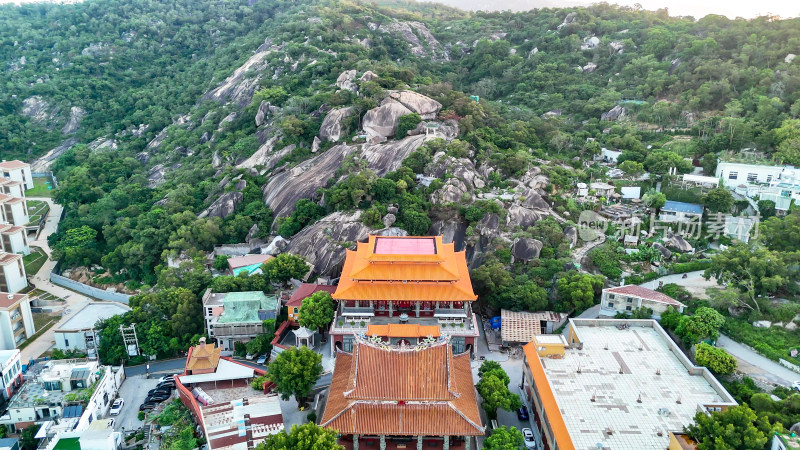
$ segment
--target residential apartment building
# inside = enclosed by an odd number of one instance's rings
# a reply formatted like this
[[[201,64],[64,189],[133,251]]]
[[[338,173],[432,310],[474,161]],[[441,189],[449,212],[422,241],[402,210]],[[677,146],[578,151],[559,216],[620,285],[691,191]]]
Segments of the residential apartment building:
[[[357,243],[356,251],[348,250],[339,282],[332,298],[338,302],[336,314],[330,329],[330,334],[334,343],[332,348],[352,352],[355,335],[365,333],[374,325],[410,325],[394,327],[394,338],[407,345],[414,345],[429,336],[418,334],[428,329],[412,325],[439,327],[441,336],[448,336],[455,353],[471,352],[479,333],[476,319],[470,305],[478,298],[473,292],[464,252],[455,252],[453,243],[444,243],[442,237],[389,237],[371,235],[366,243]],[[386,331],[372,328],[372,332],[379,334]],[[396,335],[406,331],[406,336]]]
[[[286,304],[288,315],[288,319],[294,326],[298,326],[298,324],[300,309],[304,300],[317,292],[323,291],[333,295],[336,289],[336,285],[327,285],[303,283],[292,295]]]
[[[15,226],[24,226],[30,222],[25,199],[18,197],[14,197],[4,194],[0,194],[0,223],[4,223],[11,224]]]
[[[236,342],[246,343],[255,337],[264,333],[263,322],[270,319],[275,319],[280,311],[280,303],[275,295],[267,296],[261,291],[218,293],[211,293],[210,287],[205,293],[202,300],[205,320],[208,336],[217,340],[221,348],[227,351],[233,351]]]
[[[85,359],[73,359],[69,360],[54,360],[47,362],[40,372],[22,385],[10,400],[6,413],[0,419],[0,423],[9,427],[12,432],[17,432],[33,424],[42,424],[40,431],[43,435],[49,433],[51,428],[56,428],[60,431],[79,431],[87,429],[93,421],[104,416],[110,407],[124,378],[124,373],[121,369],[108,366],[100,366],[98,362]]]
[[[0,224],[0,251],[8,253],[13,253],[30,254],[30,250],[26,230],[23,226],[16,226],[8,224]]]
[[[693,422],[697,411],[722,411],[738,404],[735,400],[706,368],[693,365],[655,320],[570,319],[566,343],[561,336],[544,335],[523,346],[524,355],[522,381],[524,403],[528,406],[534,423],[541,432],[544,448],[557,450],[592,449],[645,449],[670,448],[670,433],[678,433]]]
[[[55,347],[63,351],[72,350],[78,350],[86,353],[89,358],[97,357],[97,347],[99,343],[99,338],[95,328],[96,322],[131,311],[128,306],[115,302],[89,303],[54,331]]]
[[[14,180],[0,176],[0,193],[13,197],[25,198],[25,186],[23,182]]]
[[[11,350],[15,349],[26,340],[35,334],[35,328],[30,306],[30,299],[27,294],[12,294],[4,292],[0,292],[0,349],[5,350]]]
[[[339,433],[339,443],[347,448],[379,448],[383,449],[412,448],[441,449],[456,448],[470,450],[473,438],[485,434],[479,409],[472,375],[470,354],[466,353],[455,355],[446,337],[413,348],[378,343],[359,336],[354,343],[352,352],[338,351],[336,359],[328,399],[319,425]]]
[[[16,293],[28,286],[22,255],[0,252],[0,292]]]
[[[791,166],[745,163],[719,160],[716,170],[715,176],[720,179],[725,187],[736,192],[736,193],[761,200],[770,200],[774,202],[779,213],[785,213],[790,207],[792,200],[800,200],[800,169]]]
[[[0,350],[0,386],[3,389],[2,398],[6,400],[10,399],[23,382],[23,374],[21,366],[20,350],[14,349],[12,350]]]
[[[34,185],[30,164],[22,162],[18,160],[7,161],[3,160],[0,164],[0,172],[2,177],[15,181],[21,181],[25,190],[33,189]]]
[[[661,314],[666,311],[670,306],[679,312],[683,312],[686,305],[662,293],[636,285],[627,285],[618,287],[603,289],[601,297],[601,308],[600,315],[609,316],[613,316],[618,313],[623,313],[630,314],[635,310],[639,308],[650,308],[653,312],[653,318],[660,318]]]
[[[675,201],[666,201],[660,210],[659,219],[664,222],[690,222],[688,221],[700,222],[703,214],[704,208],[702,205]]]

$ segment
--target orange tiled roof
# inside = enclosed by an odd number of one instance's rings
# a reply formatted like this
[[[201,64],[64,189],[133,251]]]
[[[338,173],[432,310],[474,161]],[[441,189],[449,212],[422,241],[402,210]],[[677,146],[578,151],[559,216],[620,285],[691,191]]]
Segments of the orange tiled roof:
[[[215,369],[218,365],[222,348],[212,344],[206,344],[203,342],[192,348],[186,366],[186,370],[194,370]]]
[[[7,169],[16,169],[21,168],[28,167],[31,165],[18,160],[13,160],[9,161],[4,161],[0,162],[0,168]]]
[[[541,361],[533,343],[529,343],[522,346],[528,366],[531,371],[537,391],[542,402],[546,417],[553,435],[556,442],[556,447],[560,450],[575,450],[574,446],[548,380]]]
[[[418,338],[431,336],[440,338],[441,334],[439,326],[433,325],[427,326],[416,324],[388,324],[386,325],[368,325],[366,335],[369,336],[391,337],[402,338],[410,338],[414,337]]]
[[[444,244],[441,236],[428,238],[435,241],[435,254],[374,254],[376,236],[370,236],[368,243],[358,243],[356,251],[347,251],[346,257],[340,280],[333,298],[339,300],[354,300],[443,301],[472,301],[477,298],[472,288],[466,263],[465,252],[454,252],[454,244]],[[381,237],[379,239],[422,239],[420,238]]]
[[[379,435],[462,435],[484,435],[484,430],[480,418],[468,353],[454,356],[448,341],[444,341],[422,350],[380,348],[358,339],[352,353],[338,352],[328,401],[321,423],[324,427],[337,430],[342,434]]]

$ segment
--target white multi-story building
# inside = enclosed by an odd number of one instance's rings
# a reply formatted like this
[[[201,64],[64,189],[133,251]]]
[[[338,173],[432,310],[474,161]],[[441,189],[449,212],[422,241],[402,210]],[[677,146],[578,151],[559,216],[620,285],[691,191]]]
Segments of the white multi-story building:
[[[22,182],[26,191],[34,187],[30,164],[18,160],[6,161],[5,160],[0,163],[0,171],[2,172],[2,176],[9,179]]]
[[[13,180],[4,177],[0,177],[0,193],[8,195],[14,197],[25,198],[25,187],[22,181]]]
[[[635,310],[639,308],[647,308],[651,309],[653,318],[657,318],[671,306],[681,313],[686,306],[682,303],[662,293],[636,285],[628,285],[612,288],[602,290],[600,315],[607,316],[613,316],[620,312],[630,314]]]
[[[13,294],[0,292],[0,349],[5,350],[11,350],[16,348],[23,342],[35,334],[35,328],[31,311],[29,297],[25,294]]]
[[[5,223],[17,226],[25,226],[30,220],[27,210],[27,205],[24,198],[16,197],[12,197],[4,194],[0,194],[0,223]]]
[[[16,390],[23,384],[23,376],[20,358],[20,350],[16,349],[11,350],[4,350],[0,351],[0,386],[3,390],[3,397],[7,400],[11,398]]]
[[[103,302],[101,303],[91,303],[87,305],[54,331],[55,347],[61,350],[77,350],[85,352],[90,357],[97,357],[96,351],[98,343],[98,337],[95,328],[96,322],[129,312],[130,308],[122,304],[114,302]]]
[[[741,195],[745,195],[760,200],[770,200],[774,202],[776,210],[780,212],[788,211],[792,200],[800,201],[800,169],[786,165],[769,165],[753,164],[725,161],[719,161],[715,173],[716,177],[720,179],[725,187]]]
[[[28,286],[25,269],[23,263],[22,255],[0,252],[0,292],[16,293]]]
[[[15,253],[30,254],[30,249],[27,238],[27,234],[25,228],[20,226],[15,226],[8,224],[0,224],[0,251],[8,253]]]

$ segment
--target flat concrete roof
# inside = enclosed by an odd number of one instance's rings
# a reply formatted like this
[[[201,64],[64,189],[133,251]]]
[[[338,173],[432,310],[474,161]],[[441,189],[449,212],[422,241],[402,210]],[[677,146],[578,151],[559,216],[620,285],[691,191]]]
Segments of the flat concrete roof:
[[[570,322],[582,345],[582,349],[569,348],[562,359],[540,358],[547,378],[575,449],[602,448],[629,450],[664,448],[669,445],[669,431],[679,431],[693,422],[698,409],[710,405],[734,405],[735,401],[706,369],[694,367],[682,354],[659,326],[652,321],[590,320],[574,319]],[[628,321],[632,325],[621,329],[616,326]]]
[[[130,307],[114,302],[103,302],[101,303],[91,303],[87,305],[82,309],[76,313],[60,327],[54,332],[62,332],[92,329],[99,320],[104,319],[130,311]]]

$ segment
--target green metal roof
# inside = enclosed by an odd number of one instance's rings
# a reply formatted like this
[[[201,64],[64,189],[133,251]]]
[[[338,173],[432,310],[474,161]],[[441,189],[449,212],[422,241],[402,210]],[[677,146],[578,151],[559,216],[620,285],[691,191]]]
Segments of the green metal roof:
[[[224,311],[217,321],[217,323],[260,323],[263,321],[259,317],[258,310],[277,311],[278,300],[276,296],[268,296],[260,291],[249,291],[247,292],[231,292],[226,294],[222,301],[224,306]]]

